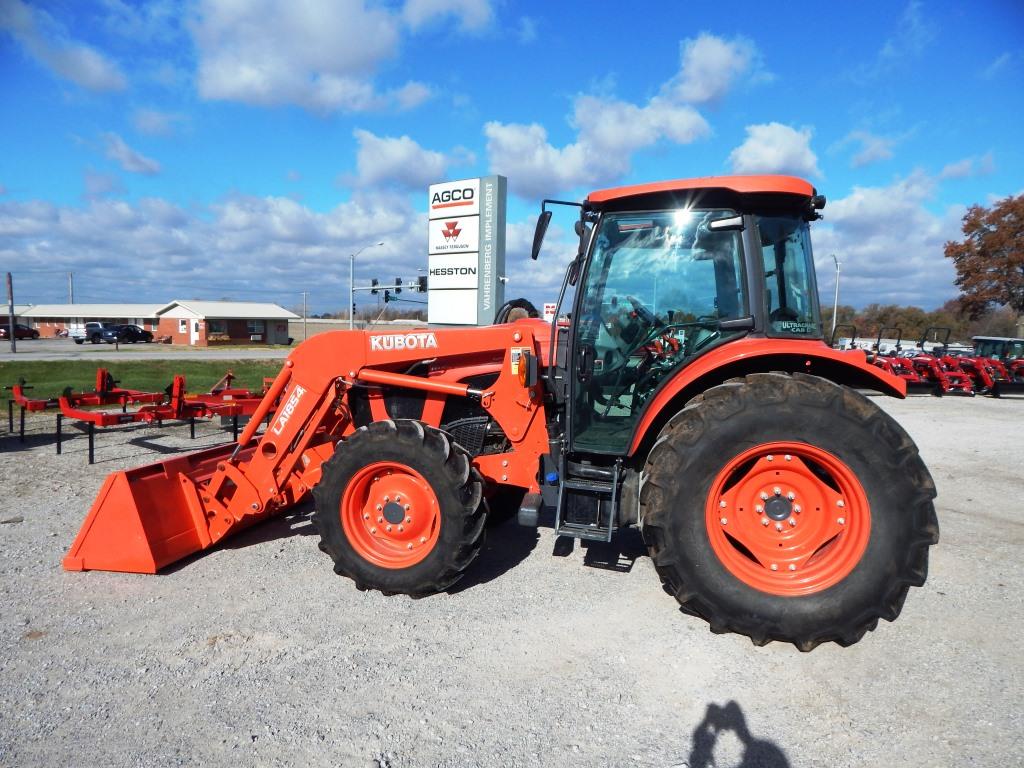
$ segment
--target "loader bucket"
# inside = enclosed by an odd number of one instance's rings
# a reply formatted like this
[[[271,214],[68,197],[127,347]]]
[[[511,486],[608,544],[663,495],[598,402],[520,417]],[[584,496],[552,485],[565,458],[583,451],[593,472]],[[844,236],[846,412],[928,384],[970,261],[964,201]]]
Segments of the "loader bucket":
[[[144,466],[111,474],[104,483],[63,563],[65,570],[101,570],[152,574],[167,565],[210,546],[212,542],[197,492],[197,485],[210,477],[216,470],[217,464],[230,456],[236,445],[232,443]],[[245,459],[251,450],[242,452]]]

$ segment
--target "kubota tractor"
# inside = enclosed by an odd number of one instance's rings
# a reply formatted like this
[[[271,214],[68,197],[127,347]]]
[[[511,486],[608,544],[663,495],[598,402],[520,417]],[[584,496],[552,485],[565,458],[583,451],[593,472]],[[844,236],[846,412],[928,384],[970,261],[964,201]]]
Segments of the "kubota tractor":
[[[742,632],[759,644],[780,639],[807,651],[823,641],[853,644],[879,622],[897,617],[909,588],[925,581],[929,546],[938,540],[933,481],[906,432],[857,388],[903,397],[906,385],[858,356],[830,349],[823,341],[808,225],[825,203],[809,183],[789,176],[741,176],[663,182],[594,192],[576,206],[579,249],[564,278],[555,321],[526,318],[482,328],[342,331],[313,336],[294,350],[237,442],[110,475],[64,561],[65,567],[151,573],[313,495],[321,548],[358,588],[422,596],[450,587],[477,558],[483,540],[489,498],[518,491],[520,524],[551,523],[560,536],[609,541],[621,527],[639,526],[664,585],[688,612],[706,618],[714,632]],[[534,241],[536,259],[552,212],[545,200]],[[267,414],[270,425],[260,437],[256,431]]]

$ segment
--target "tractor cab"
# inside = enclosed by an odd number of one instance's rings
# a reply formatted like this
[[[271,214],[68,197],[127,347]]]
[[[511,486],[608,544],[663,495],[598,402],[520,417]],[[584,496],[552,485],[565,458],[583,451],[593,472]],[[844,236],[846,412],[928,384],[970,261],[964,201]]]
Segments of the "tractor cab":
[[[752,335],[820,340],[822,332],[808,223],[825,203],[806,182],[788,177],[730,177],[680,181],[607,190],[591,194],[581,208],[580,254],[568,270],[567,281],[576,286],[572,329],[567,340],[567,442],[573,451],[621,456],[627,453],[646,406],[660,386],[703,355],[740,337]],[[543,213],[536,245],[542,237],[547,215]]]

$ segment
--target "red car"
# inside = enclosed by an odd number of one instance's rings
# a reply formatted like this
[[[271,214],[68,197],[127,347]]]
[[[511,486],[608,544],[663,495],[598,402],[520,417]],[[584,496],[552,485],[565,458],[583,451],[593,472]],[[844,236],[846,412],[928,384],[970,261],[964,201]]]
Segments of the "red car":
[[[15,323],[15,337],[17,340],[28,339],[38,339],[40,335],[39,331],[31,328],[23,324]],[[6,323],[0,326],[0,339],[9,339],[9,325]]]

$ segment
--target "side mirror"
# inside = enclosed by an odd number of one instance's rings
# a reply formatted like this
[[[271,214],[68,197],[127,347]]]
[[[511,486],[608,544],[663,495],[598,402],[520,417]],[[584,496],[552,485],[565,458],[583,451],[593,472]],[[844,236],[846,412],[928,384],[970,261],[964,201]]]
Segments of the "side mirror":
[[[537,260],[539,255],[544,238],[552,216],[552,211],[546,210],[539,215],[534,235],[531,256],[532,260]]]

